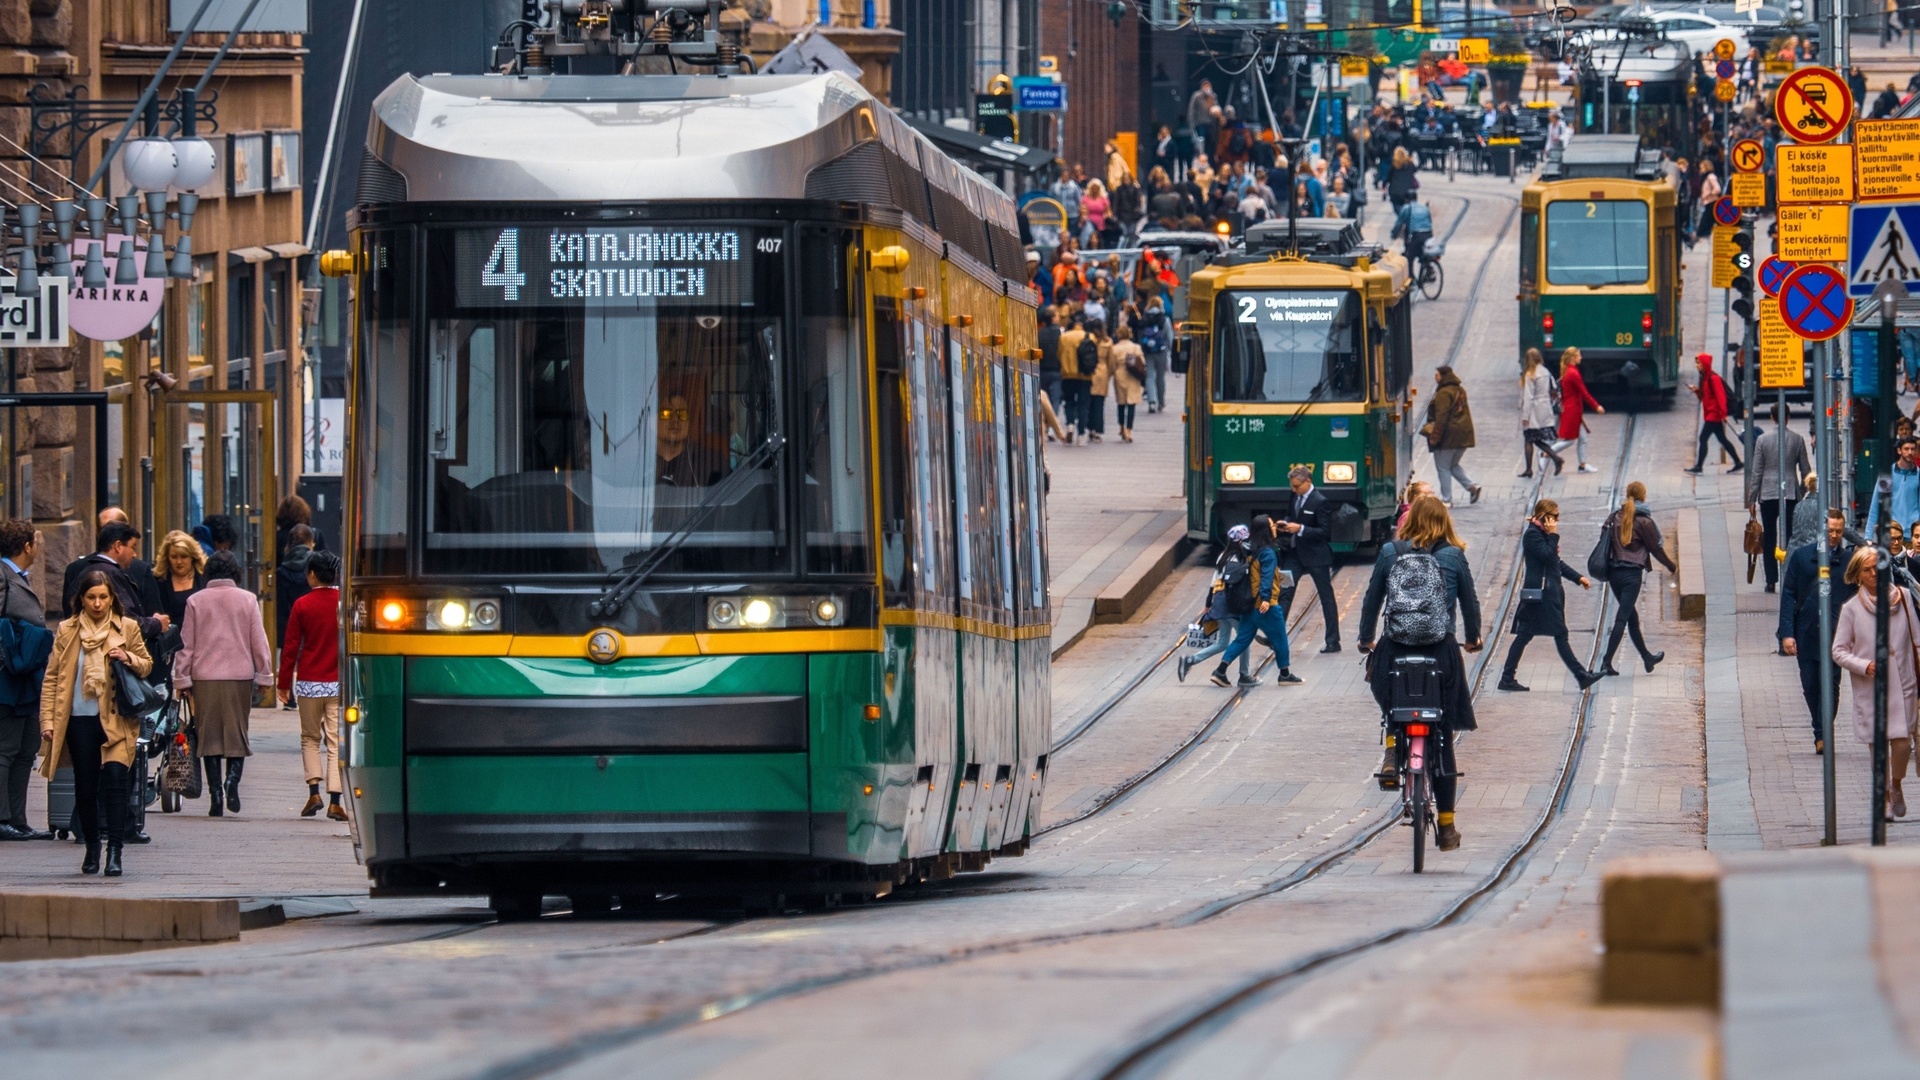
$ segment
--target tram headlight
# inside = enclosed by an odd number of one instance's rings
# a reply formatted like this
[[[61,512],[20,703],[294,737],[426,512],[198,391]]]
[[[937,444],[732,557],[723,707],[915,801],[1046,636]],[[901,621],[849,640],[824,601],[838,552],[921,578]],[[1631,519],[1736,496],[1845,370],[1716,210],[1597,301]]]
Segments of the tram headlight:
[[[1356,482],[1357,476],[1357,470],[1355,464],[1351,462],[1328,462],[1323,465],[1323,476],[1326,483],[1333,484],[1351,484]]]
[[[744,630],[812,626],[831,627],[844,625],[846,618],[846,604],[840,596],[810,596],[742,597],[712,597],[707,601],[708,628],[715,630]]]
[[[1226,484],[1251,484],[1254,480],[1254,467],[1252,463],[1226,463],[1222,465],[1221,476],[1221,483]]]
[[[425,626],[427,630],[451,632],[478,631],[488,632],[500,630],[501,621],[501,602],[492,598],[449,597],[434,599],[426,605]]]
[[[772,601],[764,598],[750,598],[740,609],[740,622],[750,628],[763,628],[772,625],[778,612]]]
[[[374,628],[378,630],[395,631],[411,629],[411,607],[402,600],[389,598],[376,601],[372,607]]]

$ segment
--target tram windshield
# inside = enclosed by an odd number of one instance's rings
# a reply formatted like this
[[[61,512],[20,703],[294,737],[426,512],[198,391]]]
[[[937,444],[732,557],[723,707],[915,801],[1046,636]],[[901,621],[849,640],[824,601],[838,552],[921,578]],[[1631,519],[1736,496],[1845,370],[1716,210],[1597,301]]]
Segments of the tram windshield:
[[[427,521],[423,570],[428,573],[597,572],[618,568],[656,547],[693,519],[740,463],[781,430],[785,285],[778,231],[717,226],[635,227],[487,227],[435,231],[428,246],[429,315],[424,410]],[[746,572],[786,568],[787,533],[779,456],[702,520],[667,569]]]
[[[1550,202],[1546,208],[1547,240],[1545,264],[1547,281],[1552,285],[1577,286],[1635,285],[1647,283],[1650,273],[1649,205],[1637,200],[1567,201]]]
[[[1359,297],[1352,289],[1231,291],[1222,294],[1216,309],[1217,344],[1214,368],[1214,400],[1221,402],[1363,401],[1366,387]]]

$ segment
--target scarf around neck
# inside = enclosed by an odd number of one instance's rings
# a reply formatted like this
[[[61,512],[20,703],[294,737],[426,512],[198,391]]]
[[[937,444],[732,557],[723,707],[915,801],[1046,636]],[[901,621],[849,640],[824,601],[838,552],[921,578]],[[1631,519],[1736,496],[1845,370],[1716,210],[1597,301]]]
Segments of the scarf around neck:
[[[107,695],[108,677],[107,653],[111,648],[124,644],[117,622],[111,615],[96,622],[83,612],[78,618],[78,641],[82,651],[79,676],[83,696],[98,701],[104,706],[109,700]]]

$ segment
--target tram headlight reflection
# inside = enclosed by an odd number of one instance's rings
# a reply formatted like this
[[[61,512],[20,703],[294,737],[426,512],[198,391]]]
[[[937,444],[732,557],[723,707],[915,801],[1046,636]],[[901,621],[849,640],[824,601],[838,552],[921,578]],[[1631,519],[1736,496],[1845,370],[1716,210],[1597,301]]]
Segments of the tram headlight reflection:
[[[1324,464],[1323,473],[1325,481],[1330,484],[1351,484],[1356,481],[1357,473],[1355,464],[1350,462],[1330,462]]]
[[[1254,479],[1254,466],[1250,463],[1227,463],[1222,466],[1221,479],[1222,484],[1251,484]]]

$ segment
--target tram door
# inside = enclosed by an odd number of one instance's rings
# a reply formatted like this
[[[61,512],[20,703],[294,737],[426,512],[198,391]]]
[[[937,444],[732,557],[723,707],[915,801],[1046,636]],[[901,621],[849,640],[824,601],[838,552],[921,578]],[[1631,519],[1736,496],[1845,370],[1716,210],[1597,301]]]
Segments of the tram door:
[[[0,462],[7,463],[0,471],[0,512],[7,518],[32,519],[86,518],[117,495],[109,491],[109,395],[99,392],[72,392],[0,394]],[[91,493],[78,488],[75,478],[90,474],[96,479]],[[86,550],[91,551],[91,530],[87,531]]]
[[[279,498],[274,392],[265,390],[175,390],[160,395],[155,456],[154,525],[157,537],[175,529],[187,531],[216,515],[224,515],[235,529],[233,550],[244,569],[243,585],[262,598],[269,628],[275,625],[272,608],[275,564],[273,514]]]

